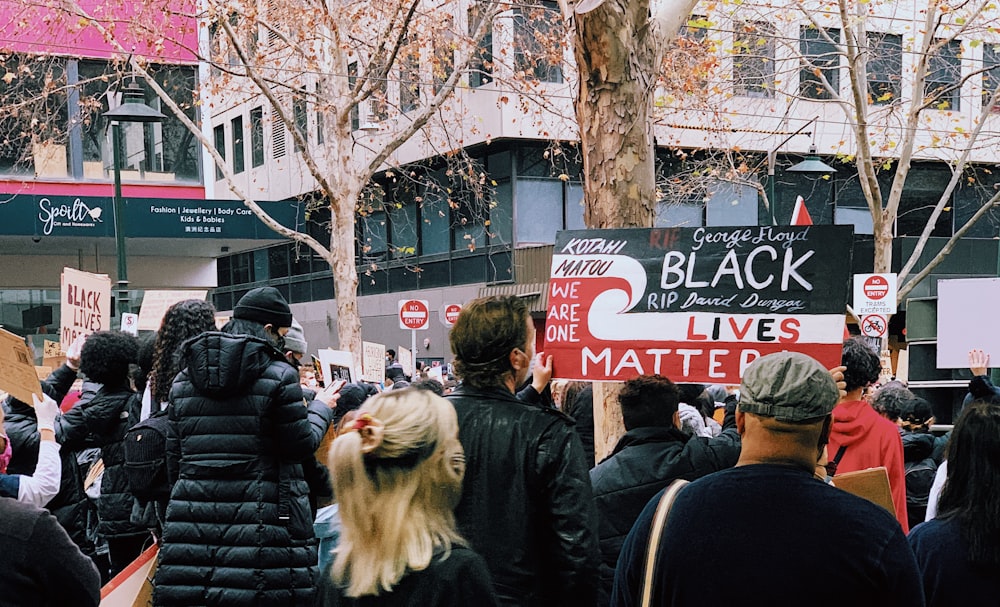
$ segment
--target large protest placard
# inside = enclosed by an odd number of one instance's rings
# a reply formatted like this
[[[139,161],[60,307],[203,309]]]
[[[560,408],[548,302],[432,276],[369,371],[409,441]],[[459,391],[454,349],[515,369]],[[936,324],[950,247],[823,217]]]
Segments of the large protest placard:
[[[381,384],[385,382],[386,350],[385,345],[371,342],[363,342],[362,381]]]
[[[76,337],[110,329],[111,308],[111,281],[107,275],[89,273],[65,267],[61,277],[61,329],[60,342],[62,351],[66,352]]]
[[[348,351],[334,350],[330,348],[318,349],[318,357],[321,363],[322,369],[322,380],[326,386],[330,386],[332,382],[342,379],[348,382],[354,381],[355,373],[353,355]]]
[[[830,368],[840,363],[853,243],[852,226],[763,226],[755,227],[674,228],[572,231],[558,232],[553,255],[545,333],[545,352],[554,356],[554,375],[565,379],[622,381],[639,375],[658,373],[679,382],[738,383],[744,369],[757,357],[782,350],[804,352]]]
[[[191,299],[204,300],[207,294],[207,290],[147,290],[144,294],[138,321],[138,330],[158,330],[166,311],[174,304],[181,301]]]
[[[13,333],[0,329],[0,389],[10,394],[15,398],[25,403],[32,404],[31,394],[42,394],[39,379],[33,361],[32,354],[23,338]]]

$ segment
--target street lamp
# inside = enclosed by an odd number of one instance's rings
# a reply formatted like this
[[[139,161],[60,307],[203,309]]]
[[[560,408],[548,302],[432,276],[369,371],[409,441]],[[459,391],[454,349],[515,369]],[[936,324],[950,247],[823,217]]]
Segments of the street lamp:
[[[145,92],[137,85],[134,80],[122,90],[122,101],[119,106],[102,114],[111,121],[112,134],[114,189],[114,222],[117,263],[117,293],[119,314],[129,313],[129,305],[125,232],[125,216],[121,185],[121,164],[120,149],[122,145],[121,122],[149,123],[163,121],[166,117],[161,112],[145,104]]]
[[[796,135],[803,134],[813,135],[813,133],[805,133],[804,129],[817,120],[818,115],[806,123],[782,141],[779,145],[769,152],[767,161],[768,187],[768,212],[770,225],[775,225],[775,204],[776,200],[775,189],[775,173],[776,157],[779,149]],[[820,175],[836,173],[836,169],[826,164],[819,158],[815,144],[811,144],[808,154],[804,160],[784,170],[788,172]]]

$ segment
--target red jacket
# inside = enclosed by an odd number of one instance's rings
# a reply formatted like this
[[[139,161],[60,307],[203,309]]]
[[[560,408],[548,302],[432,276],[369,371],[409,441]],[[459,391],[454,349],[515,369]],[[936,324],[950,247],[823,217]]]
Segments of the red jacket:
[[[833,411],[833,421],[828,448],[829,459],[833,460],[842,444],[847,447],[837,467],[837,474],[881,466],[886,467],[896,515],[904,533],[909,531],[907,518],[905,476],[902,441],[897,426],[877,413],[867,402],[861,401],[840,402]]]

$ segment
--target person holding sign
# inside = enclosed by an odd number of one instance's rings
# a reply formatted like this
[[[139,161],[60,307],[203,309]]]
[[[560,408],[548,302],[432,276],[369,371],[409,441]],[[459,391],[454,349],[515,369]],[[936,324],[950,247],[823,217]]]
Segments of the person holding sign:
[[[55,441],[54,422],[59,407],[48,395],[43,395],[41,399],[36,395],[32,395],[37,419],[40,439],[37,465],[32,475],[12,474],[0,473],[0,497],[8,497],[43,508],[59,491],[61,478],[60,444]],[[2,416],[0,416],[0,425],[2,425]]]
[[[488,563],[501,604],[546,607],[595,605],[597,596],[599,557],[596,516],[586,458],[571,419],[557,410],[523,402],[515,396],[515,390],[528,379],[534,357],[534,327],[524,300],[512,296],[479,298],[464,306],[450,334],[456,374],[463,382],[448,398],[458,413],[459,436],[468,459],[461,500],[456,512],[459,531]]]

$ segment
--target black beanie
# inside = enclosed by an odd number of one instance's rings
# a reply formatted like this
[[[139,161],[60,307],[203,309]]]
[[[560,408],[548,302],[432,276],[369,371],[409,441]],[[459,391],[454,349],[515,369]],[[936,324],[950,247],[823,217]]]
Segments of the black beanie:
[[[270,324],[276,328],[283,327],[291,327],[293,317],[288,304],[279,291],[273,287],[259,287],[248,291],[237,303],[234,310],[233,318],[255,321],[265,325]]]

